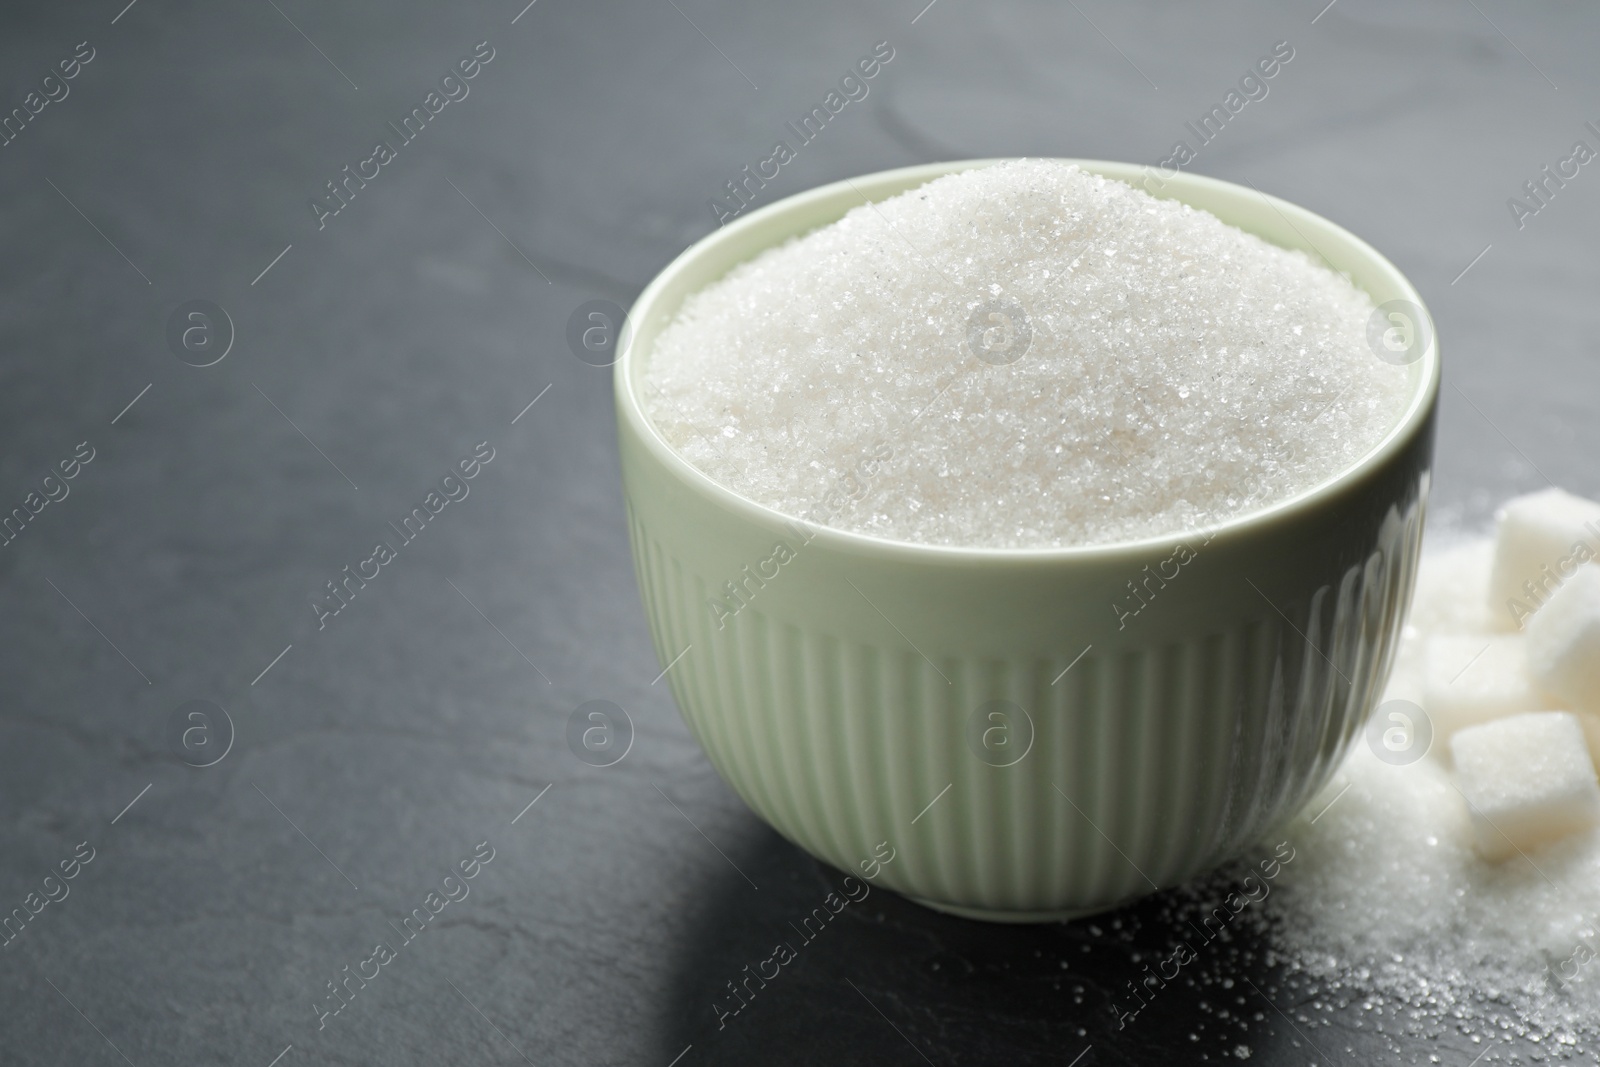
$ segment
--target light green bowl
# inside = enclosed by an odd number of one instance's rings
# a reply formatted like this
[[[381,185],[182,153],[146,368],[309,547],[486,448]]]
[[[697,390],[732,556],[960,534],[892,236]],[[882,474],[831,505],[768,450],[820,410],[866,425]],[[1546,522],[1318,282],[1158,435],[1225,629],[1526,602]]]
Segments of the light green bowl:
[[[1084,915],[1180,882],[1225,860],[1291,817],[1326,782],[1361,729],[1386,680],[1413,585],[1431,464],[1439,375],[1437,344],[1407,368],[1413,392],[1402,419],[1366,458],[1316,489],[1200,534],[1071,549],[1005,550],[918,545],[818,527],[797,536],[795,520],[722,487],[678,456],[648,419],[640,394],[653,343],[688,295],[766,249],[838,218],[867,197],[878,201],[947,173],[996,162],[968,161],[899,169],[822,187],[767,206],[707,236],[678,257],[643,292],[630,314],[633,339],[614,368],[622,469],[638,581],[661,663],[681,658],[666,676],[688,725],[728,784],[777,831],[818,858],[941,909],[988,920],[1031,921]],[[1350,233],[1300,207],[1218,180],[1180,173],[1153,187],[1276,244],[1323,255],[1377,301],[1423,301],[1393,265]],[[1198,551],[1137,618],[1120,630],[1112,607],[1182,542]],[[796,554],[735,616],[718,618],[709,601],[785,542]],[[1136,183],[1149,171],[1131,164],[1076,160],[1086,170]]]

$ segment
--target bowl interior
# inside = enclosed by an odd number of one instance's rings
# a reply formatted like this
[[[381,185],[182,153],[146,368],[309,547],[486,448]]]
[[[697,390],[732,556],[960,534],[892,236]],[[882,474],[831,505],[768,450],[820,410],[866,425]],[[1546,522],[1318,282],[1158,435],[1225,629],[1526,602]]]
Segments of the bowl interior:
[[[654,426],[643,405],[644,376],[655,339],[676,316],[685,298],[771,247],[836,220],[864,202],[885,199],[946,174],[992,165],[1001,159],[939,163],[892,170],[823,186],[773,203],[715,231],[683,252],[644,290],[629,313],[628,332],[615,370],[619,415],[672,473],[734,510],[777,525],[796,518],[750,500],[706,475],[683,459]],[[1304,251],[1347,276],[1379,305],[1392,300],[1408,301],[1423,312],[1431,341],[1422,357],[1408,365],[1410,399],[1398,421],[1375,447],[1349,468],[1309,490],[1261,509],[1231,517],[1216,527],[1220,532],[1301,507],[1386,459],[1425,422],[1439,388],[1439,343],[1420,295],[1400,271],[1368,244],[1337,225],[1301,207],[1249,187],[1182,172],[1169,176],[1138,164],[1073,159],[1084,170],[1139,186],[1159,198],[1179,200],[1278,246]],[[1096,552],[1136,550],[1168,543],[1182,531],[1143,540],[1060,548],[1018,549],[916,545],[825,527],[817,534],[844,547],[891,547],[896,550],[1015,557],[1055,557]]]

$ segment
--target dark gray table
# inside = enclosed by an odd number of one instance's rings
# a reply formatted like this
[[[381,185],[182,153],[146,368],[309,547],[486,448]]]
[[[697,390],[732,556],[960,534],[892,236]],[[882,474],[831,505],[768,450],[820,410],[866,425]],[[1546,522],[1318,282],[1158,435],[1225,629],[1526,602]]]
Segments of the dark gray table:
[[[659,676],[633,586],[614,452],[610,377],[568,351],[567,318],[586,300],[629,301],[661,265],[716,224],[710,201],[880,40],[895,59],[762,193],[762,202],[839,177],[940,158],[1033,154],[1158,161],[1279,40],[1295,57],[1197,156],[1190,169],[1256,185],[1331,216],[1387,251],[1431,301],[1449,359],[1435,519],[1480,525],[1501,496],[1552,481],[1600,492],[1595,322],[1597,177],[1586,167],[1521,224],[1506,203],[1600,119],[1599,13],[1505,2],[1117,5],[905,0],[757,8],[712,0],[315,4],[302,0],[93,0],[7,11],[0,39],[0,115],[22,107],[0,152],[1,509],[25,508],[0,556],[5,604],[0,642],[0,913],[55,894],[0,951],[0,1061],[7,1064],[596,1063],[1159,1063],[1221,1058],[1242,1041],[1265,1063],[1365,1063],[1397,1056],[1341,1012],[1318,1013],[1304,1035],[1269,1011],[1243,1035],[1183,987],[1120,1033],[1107,1005],[1136,973],[1131,953],[1164,940],[1159,900],[1104,925],[998,929],[939,916],[879,892],[720,1030],[712,1003],[836,877],[768,831],[721,783],[687,733]],[[495,458],[333,616],[311,606],[483,441]],[[568,716],[590,699],[626,708],[636,735],[622,762],[595,768],[568,748]],[[491,55],[410,141],[393,130],[480,41]],[[1455,1035],[1406,1048],[1404,1062],[1465,1062],[1478,1051]],[[1285,1010],[1315,993],[1263,971],[1254,976]],[[377,975],[335,1016],[329,984],[356,971]],[[325,184],[366,168],[336,215]],[[44,881],[86,841],[72,881]],[[378,941],[400,945],[392,960],[368,962]]]

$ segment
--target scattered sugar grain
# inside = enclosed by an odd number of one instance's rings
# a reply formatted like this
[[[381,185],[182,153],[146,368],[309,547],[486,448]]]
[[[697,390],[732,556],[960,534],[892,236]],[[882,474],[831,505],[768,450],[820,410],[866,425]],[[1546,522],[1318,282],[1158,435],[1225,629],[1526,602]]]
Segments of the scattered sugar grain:
[[[1405,767],[1380,761],[1359,741],[1333,781],[1282,834],[1297,850],[1256,917],[1269,948],[1265,962],[1303,978],[1324,995],[1344,995],[1363,1008],[1377,1030],[1433,1038],[1456,1031],[1484,1044],[1484,1064],[1536,1061],[1600,1063],[1600,829],[1587,829],[1498,864],[1478,856],[1471,816],[1441,750]],[[1497,624],[1483,614],[1495,544],[1486,537],[1425,554],[1389,698],[1416,691],[1428,637],[1442,633],[1489,634]],[[1595,725],[1579,714],[1586,731]]]
[[[1299,252],[1277,248],[1208,214],[1057,161],[1021,160],[942,177],[767,251],[689,297],[650,352],[644,395],[650,416],[670,444],[711,478],[768,507],[815,522],[904,541],[992,547],[1049,547],[1151,537],[1206,526],[1309,490],[1367,454],[1397,422],[1405,406],[1409,371],[1377,360],[1366,339],[1373,301],[1349,281]],[[1018,315],[982,318],[983,348],[969,347],[969,325],[989,301],[1022,309],[1031,341],[1019,360],[1001,362],[1025,325]]]

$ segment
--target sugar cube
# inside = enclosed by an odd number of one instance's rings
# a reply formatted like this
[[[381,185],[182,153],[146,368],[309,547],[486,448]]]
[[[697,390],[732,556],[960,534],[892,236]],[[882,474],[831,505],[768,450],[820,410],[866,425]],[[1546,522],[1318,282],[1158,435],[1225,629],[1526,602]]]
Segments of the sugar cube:
[[[1488,633],[1506,629],[1490,614],[1488,582],[1494,556],[1494,544],[1486,539],[1474,539],[1450,547],[1434,549],[1425,554],[1420,561],[1408,622],[1424,633]]]
[[[1600,555],[1600,504],[1553,488],[1509,500],[1498,514],[1495,556],[1490,580],[1489,605],[1500,625],[1520,628],[1582,564]]]
[[[1592,826],[1600,819],[1600,788],[1579,720],[1568,712],[1542,711],[1521,714],[1460,730],[1451,739],[1457,785],[1468,804],[1480,854],[1495,862]]]
[[[1600,767],[1600,714],[1581,711],[1572,712],[1579,721],[1585,735],[1591,759]]]
[[[1600,822],[1600,787],[1579,720],[1568,712],[1528,712],[1476,726],[1468,726],[1450,739],[1450,749],[1456,759],[1456,784],[1470,811],[1479,854],[1496,862]]]
[[[1505,716],[1548,708],[1550,701],[1538,691],[1527,670],[1525,639],[1521,634],[1465,635],[1448,634],[1431,637],[1425,645],[1423,673],[1423,704],[1437,736],[1444,737],[1460,729]]]
[[[1572,708],[1600,713],[1600,565],[1589,564],[1581,567],[1555,591],[1548,601],[1527,623],[1529,669],[1533,680],[1544,690]]]

